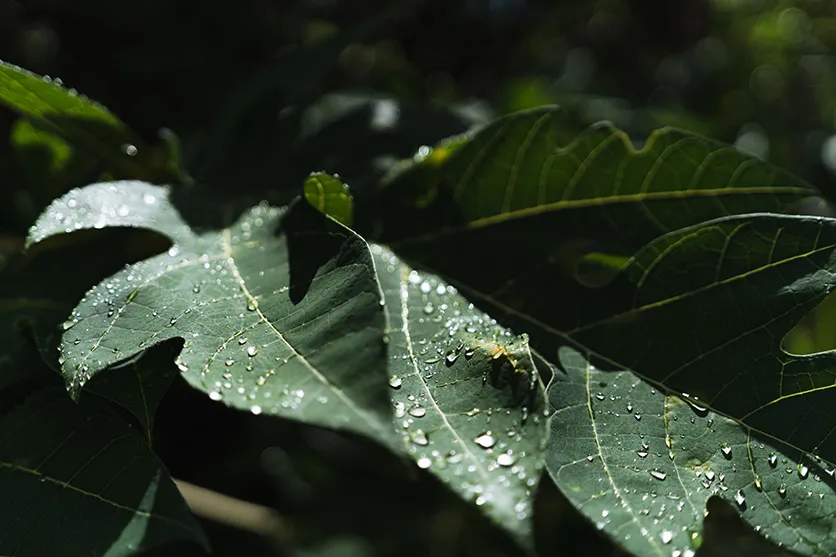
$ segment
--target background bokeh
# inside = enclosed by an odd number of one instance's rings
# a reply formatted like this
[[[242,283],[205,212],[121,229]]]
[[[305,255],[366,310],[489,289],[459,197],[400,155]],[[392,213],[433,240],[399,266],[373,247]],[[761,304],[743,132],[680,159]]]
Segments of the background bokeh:
[[[151,172],[148,177],[204,192],[191,204],[194,222],[206,225],[228,223],[242,207],[264,198],[281,203],[296,193],[310,170],[338,171],[361,195],[397,158],[501,114],[547,103],[566,105],[585,121],[611,120],[640,142],[652,129],[670,124],[721,140],[791,170],[820,188],[828,198],[836,198],[836,6],[828,0],[565,0],[429,0],[394,3],[383,0],[239,0],[148,0],[128,4],[98,0],[0,0],[0,59],[52,77],[109,107],[164,158],[170,155],[170,137],[177,136],[187,176]],[[218,555],[514,555],[514,549],[475,513],[425,476],[405,468],[397,459],[357,439],[274,420],[257,420],[211,405],[178,382],[162,406],[155,446],[175,476],[279,509],[292,525],[293,536],[278,547],[253,535],[206,523]],[[0,108],[0,252],[9,253],[20,246],[27,227],[54,196],[103,177],[99,163],[38,135],[11,112]],[[543,555],[620,555],[618,551],[567,505],[553,486],[546,484],[539,498],[538,536]],[[779,555],[740,526],[729,510],[720,505],[710,513],[702,555]],[[836,347],[836,302],[829,300],[790,335],[788,349],[809,352]],[[188,555],[192,548],[177,548],[159,554]]]

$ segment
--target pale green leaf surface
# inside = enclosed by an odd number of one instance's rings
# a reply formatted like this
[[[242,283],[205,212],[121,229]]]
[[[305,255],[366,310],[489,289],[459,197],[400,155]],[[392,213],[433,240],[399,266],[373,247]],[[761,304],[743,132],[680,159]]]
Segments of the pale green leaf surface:
[[[63,371],[68,385],[75,394],[97,373],[163,341],[175,338],[185,339],[177,363],[188,383],[231,407],[300,420],[311,424],[356,431],[390,444],[395,439],[386,384],[385,318],[370,252],[364,240],[302,202],[283,212],[262,204],[254,208],[230,228],[197,236],[184,224],[170,204],[166,189],[132,181],[98,185],[71,192],[49,207],[30,232],[30,243],[74,229],[102,226],[144,226],[168,236],[174,243],[168,252],[127,267],[91,289],[75,309],[63,337],[61,349]],[[69,213],[73,221],[68,225],[61,219]],[[68,207],[87,211],[67,213]]]
[[[322,213],[328,215],[347,226],[351,226],[353,217],[353,200],[347,186],[340,181],[338,177],[319,172],[311,174],[304,182],[304,195],[309,203]]]
[[[560,488],[587,517],[629,551],[639,556],[693,556],[702,539],[702,524],[708,498],[716,496],[727,500],[753,528],[772,542],[803,555],[828,556],[836,552],[836,537],[833,532],[836,509],[836,487],[832,469],[792,447],[754,432],[732,420],[679,398],[657,390],[629,371],[596,369],[582,353],[567,347],[559,352],[559,368],[548,390],[553,411],[547,456],[547,469]]]
[[[74,404],[60,389],[40,392],[0,419],[0,490],[3,494],[3,504],[0,508],[0,554],[20,557],[52,555],[98,555],[117,557],[137,555],[147,549],[177,540],[190,540],[206,545],[206,539],[165,469],[136,432],[94,404]]]
[[[546,438],[545,401],[544,389],[525,336],[516,336],[470,304],[452,288],[430,275],[420,274],[402,263],[385,248],[373,246],[389,319],[390,396],[406,450],[421,468],[427,469],[463,498],[476,504],[484,514],[507,531],[524,546],[533,547],[532,530],[533,498],[543,464],[543,449]]]

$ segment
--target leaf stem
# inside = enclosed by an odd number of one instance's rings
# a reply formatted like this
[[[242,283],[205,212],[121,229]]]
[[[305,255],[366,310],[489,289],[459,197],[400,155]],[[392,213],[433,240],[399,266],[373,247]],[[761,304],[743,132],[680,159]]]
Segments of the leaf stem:
[[[277,513],[274,509],[254,503],[235,498],[179,479],[173,480],[192,511],[198,517],[269,538],[275,543],[281,546],[289,546],[291,539],[291,529],[286,520]]]

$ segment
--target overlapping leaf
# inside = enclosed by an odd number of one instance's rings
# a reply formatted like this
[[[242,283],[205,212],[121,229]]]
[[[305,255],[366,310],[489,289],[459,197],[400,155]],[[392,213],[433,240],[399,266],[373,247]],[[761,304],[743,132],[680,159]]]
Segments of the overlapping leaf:
[[[68,384],[75,394],[97,373],[167,339],[185,339],[177,362],[186,380],[215,400],[256,413],[274,414],[315,424],[360,432],[389,444],[395,439],[386,387],[384,331],[385,321],[379,288],[367,244],[359,237],[300,202],[285,213],[265,205],[256,206],[229,229],[197,235],[181,220],[163,188],[137,182],[118,182],[87,186],[55,201],[31,230],[29,243],[77,229],[111,226],[145,227],[166,236],[174,243],[168,252],[127,267],[91,289],[67,321],[61,347],[63,371]]]
[[[488,295],[515,297],[519,279],[547,275],[554,289],[574,281],[577,261],[592,251],[629,257],[644,244],[663,233],[726,215],[759,211],[780,212],[816,192],[809,185],[767,163],[741,153],[735,148],[675,129],[658,129],[638,151],[625,134],[606,122],[585,128],[574,121],[572,115],[551,106],[502,117],[469,138],[424,155],[420,162],[392,178],[382,193],[390,210],[384,216],[384,237],[402,256],[418,262],[454,282]],[[497,262],[489,274],[473,262],[488,260]]]
[[[421,468],[428,469],[464,499],[474,502],[490,518],[526,546],[532,547],[533,496],[543,464],[543,446],[546,440],[545,393],[525,336],[516,336],[470,304],[452,288],[430,275],[423,275],[403,264],[387,250],[374,245],[378,270],[384,293],[389,320],[389,384],[397,422],[407,451]]]
[[[40,392],[0,420],[0,486],[4,503],[0,511],[0,554],[22,557],[49,555],[97,555],[130,556],[174,540],[190,540],[207,545],[204,536],[163,466],[150,451],[143,438],[121,421],[111,416],[91,401],[77,406],[59,389]]]
[[[547,458],[548,471],[574,504],[586,515],[625,548],[639,556],[693,556],[702,542],[702,524],[708,498],[715,496],[726,499],[755,530],[778,545],[803,555],[830,556],[836,551],[833,523],[836,512],[836,484],[832,467],[826,466],[791,446],[761,434],[687,400],[659,392],[631,372],[618,369],[597,370],[583,354],[568,347],[559,352],[560,367],[548,392],[553,410]]]

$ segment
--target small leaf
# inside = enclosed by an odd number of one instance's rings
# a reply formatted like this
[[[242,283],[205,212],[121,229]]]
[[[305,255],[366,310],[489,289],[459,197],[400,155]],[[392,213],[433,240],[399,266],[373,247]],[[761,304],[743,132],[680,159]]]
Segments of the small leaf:
[[[285,212],[260,204],[229,229],[197,235],[183,222],[170,202],[165,188],[137,182],[115,182],[72,191],[49,207],[30,232],[29,244],[69,230],[110,226],[143,226],[166,236],[174,242],[168,252],[129,266],[92,288],[74,311],[62,341],[63,373],[75,396],[95,374],[167,339],[182,338],[185,342],[176,362],[186,380],[216,401],[257,414],[273,414],[321,426],[346,429],[368,435],[391,446],[395,439],[386,384],[385,317],[369,247],[360,237],[301,202]],[[71,216],[69,225],[55,218],[56,213]]]
[[[582,353],[567,347],[560,351],[560,366],[548,391],[553,413],[547,454],[547,469],[559,487],[579,510],[623,547],[636,555],[693,556],[701,541],[706,502],[711,497],[723,497],[743,519],[768,539],[801,555],[827,556],[836,551],[836,541],[831,534],[830,523],[836,507],[832,468],[787,445],[700,406],[697,400],[664,394],[629,371],[616,369],[598,370]]]
[[[338,177],[319,172],[311,174],[304,183],[304,194],[307,201],[320,212],[329,216],[348,227],[352,225],[353,201],[347,185],[343,184]]]
[[[32,397],[0,420],[0,486],[4,503],[0,509],[0,554],[22,557],[50,555],[98,555],[131,556],[171,541],[190,540],[206,546],[206,539],[165,469],[140,436],[124,423],[111,416],[92,400],[80,405],[73,404],[61,390],[46,390]]]
[[[388,250],[375,245],[377,263],[389,318],[390,394],[406,451],[420,467],[433,473],[461,497],[476,504],[482,512],[527,547],[533,547],[532,532],[533,498],[540,476],[546,432],[544,389],[525,336],[516,336],[476,309],[454,290],[431,275],[421,274],[403,264]]]

